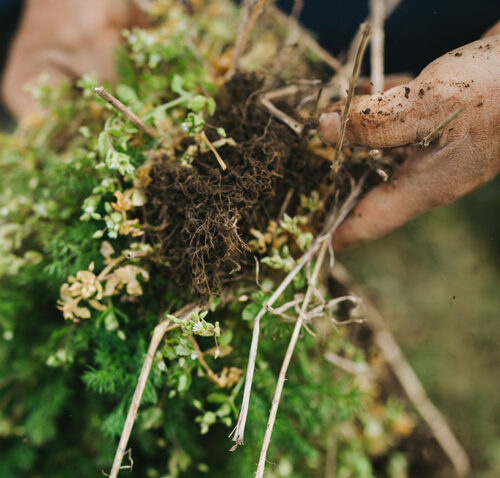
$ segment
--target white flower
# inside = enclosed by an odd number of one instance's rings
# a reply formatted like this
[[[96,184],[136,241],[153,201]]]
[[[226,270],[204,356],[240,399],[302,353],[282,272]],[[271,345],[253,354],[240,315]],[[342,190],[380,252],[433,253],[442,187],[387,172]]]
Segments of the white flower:
[[[155,67],[161,60],[161,55],[157,54],[152,54],[150,57],[149,63],[151,67]]]
[[[43,203],[38,203],[33,206],[33,210],[40,215],[40,216],[45,217],[48,215],[48,212],[45,204]]]
[[[193,323],[192,329],[193,333],[195,333],[199,332],[203,330],[203,325],[201,321],[199,321],[194,324]]]
[[[12,331],[8,330],[3,333],[3,339],[6,341],[10,341],[12,340],[14,336]]]
[[[155,40],[153,36],[151,35],[144,35],[144,43],[149,46],[153,45],[155,42]]]

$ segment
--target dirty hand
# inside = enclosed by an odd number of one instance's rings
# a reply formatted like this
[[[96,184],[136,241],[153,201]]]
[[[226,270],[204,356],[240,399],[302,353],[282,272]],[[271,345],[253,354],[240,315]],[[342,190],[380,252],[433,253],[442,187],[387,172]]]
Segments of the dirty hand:
[[[411,147],[407,158],[392,180],[375,187],[359,203],[350,216],[334,235],[334,242],[339,249],[384,235],[418,215],[430,209],[447,204],[490,181],[500,170],[500,34],[470,44],[446,54],[426,67],[417,78],[405,85],[392,88],[381,95],[357,97],[353,100],[346,129],[344,144],[366,146],[372,148],[390,148],[419,142],[462,105],[464,109],[442,132],[439,138],[427,148]],[[339,102],[330,106],[320,119],[320,133],[325,140],[332,143],[337,142],[343,103]]]
[[[26,0],[20,25],[11,48],[4,74],[2,93],[4,101],[15,117],[20,118],[37,108],[33,99],[23,88],[26,83],[37,84],[41,73],[48,73],[50,82],[55,82],[64,77],[77,78],[88,72],[96,72],[100,80],[114,81],[115,77],[113,55],[113,50],[120,42],[122,29],[136,25],[145,23],[145,16],[135,5],[132,0]]]

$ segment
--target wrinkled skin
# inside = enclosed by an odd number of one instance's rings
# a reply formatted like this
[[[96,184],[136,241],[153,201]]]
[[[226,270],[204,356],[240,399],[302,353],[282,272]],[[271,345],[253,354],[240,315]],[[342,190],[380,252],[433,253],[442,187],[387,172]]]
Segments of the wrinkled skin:
[[[372,148],[391,148],[419,142],[462,105],[465,109],[443,131],[439,138],[426,148],[411,146],[407,158],[393,179],[374,188],[359,203],[350,216],[334,235],[334,242],[337,248],[343,248],[382,236],[427,210],[450,203],[462,196],[481,187],[494,178],[500,169],[500,24],[496,24],[482,39],[455,50],[437,59],[424,69],[419,76],[405,85],[394,87],[381,95],[356,97],[351,105],[344,144],[363,145]],[[326,142],[337,143],[343,102],[330,105],[320,119],[320,133]]]
[[[113,58],[113,50],[121,42],[121,30],[137,25],[144,25],[146,21],[145,16],[131,0],[26,0],[22,18],[9,53],[2,86],[3,99],[14,116],[19,120],[37,108],[30,94],[22,89],[25,84],[37,84],[42,72],[47,73],[52,84],[65,77],[78,78],[87,73],[96,72],[100,81],[114,81],[116,77]]]

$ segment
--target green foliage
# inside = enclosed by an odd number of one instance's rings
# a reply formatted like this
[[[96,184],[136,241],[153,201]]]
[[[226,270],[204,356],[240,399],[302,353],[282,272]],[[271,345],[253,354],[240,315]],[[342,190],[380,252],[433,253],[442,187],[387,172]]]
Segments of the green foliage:
[[[180,320],[174,312],[192,299],[188,293],[157,273],[154,250],[145,237],[140,211],[145,202],[149,163],[158,152],[175,157],[173,144],[179,139],[200,134],[215,110],[215,81],[206,65],[218,58],[230,40],[227,16],[235,20],[235,6],[228,0],[218,0],[219,14],[208,18],[204,8],[191,17],[179,1],[158,0],[153,8],[160,27],[126,32],[127,44],[118,61],[121,78],[114,94],[161,133],[161,140],[148,138],[93,94],[96,79],[87,75],[73,86],[41,87],[33,92],[50,110],[41,122],[23,136],[3,137],[0,159],[0,363],[0,477],[37,476],[95,476],[110,465],[153,330],[160,316],[179,326],[169,332],[155,356],[131,442],[135,463],[131,476],[165,477],[221,476],[252,476],[279,368],[294,323],[267,312],[262,321],[262,333],[245,448],[228,455],[228,433],[237,418],[253,320],[270,295],[278,277],[295,266],[298,251],[304,251],[313,241],[306,215],[284,216],[274,234],[285,239],[260,259],[264,275],[257,286],[253,273],[241,281],[229,302],[210,297],[209,310]],[[382,439],[388,449],[397,436],[388,426],[406,412],[380,403],[389,418],[375,423],[369,404],[378,399],[375,390],[365,390],[357,379],[323,364],[323,350],[343,344],[343,353],[364,361],[364,354],[331,329],[321,341],[305,333],[299,344],[289,373],[271,447],[276,466],[268,476],[310,477],[323,475],[325,443],[334,430],[339,436],[339,476],[372,477],[365,430],[383,429]],[[301,272],[274,306],[281,307],[305,290],[307,272]],[[312,213],[322,208],[317,194],[302,200],[302,207]],[[391,460],[391,470],[405,469],[401,456]],[[223,139],[227,132],[211,124]],[[191,339],[198,342],[205,365]]]

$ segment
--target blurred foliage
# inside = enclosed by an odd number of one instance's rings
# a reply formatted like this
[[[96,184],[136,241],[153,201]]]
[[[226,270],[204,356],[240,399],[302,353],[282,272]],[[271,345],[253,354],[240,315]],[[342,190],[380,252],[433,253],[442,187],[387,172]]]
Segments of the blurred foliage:
[[[500,180],[497,179],[484,189],[458,201],[451,206],[430,212],[383,239],[342,254],[341,260],[362,281],[367,284],[408,355],[412,364],[431,396],[450,421],[471,455],[474,477],[487,478],[500,475],[500,406],[498,395],[500,350],[498,346],[500,298],[497,292],[500,286],[500,247],[497,214],[500,203]]]
[[[229,297],[211,297],[209,313],[196,314],[181,323],[174,313],[193,299],[189,290],[181,290],[159,273],[153,247],[146,242],[140,213],[148,184],[148,164],[161,154],[175,158],[174,145],[187,135],[197,136],[216,107],[214,96],[228,67],[226,53],[234,37],[236,7],[228,0],[193,2],[196,12],[190,16],[181,2],[158,0],[150,7],[155,20],[152,29],[125,32],[126,44],[118,61],[120,81],[113,92],[149,125],[160,131],[161,143],[147,137],[92,93],[97,79],[89,74],[74,85],[40,86],[32,90],[47,112],[32,121],[31,127],[1,138],[0,171],[0,442],[0,477],[91,477],[109,469],[154,326],[169,314],[177,329],[170,331],[156,354],[132,436],[134,467],[128,476],[171,478],[205,476],[253,476],[254,470],[281,361],[294,323],[268,314],[264,318],[245,446],[230,455],[228,434],[237,416],[253,318],[280,278],[312,240],[307,219],[322,211],[317,193],[303,199],[299,214],[270,225],[267,231],[255,231],[255,242],[249,245],[262,254],[260,287],[255,283],[253,271],[230,291]],[[414,418],[398,400],[381,398],[377,385],[325,365],[321,356],[328,349],[356,362],[369,363],[371,354],[349,343],[344,329],[336,330],[330,324],[320,338],[305,333],[297,346],[274,431],[268,478],[323,476],[328,449],[334,447],[339,478],[373,478],[373,457],[386,457],[386,464],[377,476],[407,477],[407,459],[396,447],[412,430]],[[278,307],[305,289],[306,276],[303,272],[277,303]],[[196,340],[210,369],[226,377],[223,387],[213,383],[190,339]],[[259,43],[247,56],[247,65],[266,58]],[[177,160],[190,167],[184,156]]]

